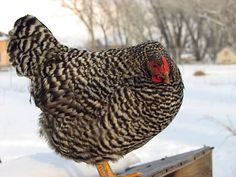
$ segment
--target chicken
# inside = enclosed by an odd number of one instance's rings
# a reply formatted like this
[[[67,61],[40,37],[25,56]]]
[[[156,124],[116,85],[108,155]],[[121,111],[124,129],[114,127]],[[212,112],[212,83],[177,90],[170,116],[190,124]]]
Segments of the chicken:
[[[26,15],[15,22],[14,29],[9,32],[10,36],[10,41],[8,47],[8,51],[12,65],[15,67],[18,75],[29,78],[31,82],[30,87],[30,92],[34,100],[35,104],[42,112],[40,118],[40,133],[47,141],[51,148],[64,157],[79,162],[84,162],[88,164],[96,165],[101,176],[114,176],[107,161],[115,161],[130,152],[142,146],[159,133],[169,124],[176,115],[179,110],[182,103],[184,86],[182,81],[181,74],[177,66],[160,43],[155,41],[150,41],[134,46],[126,48],[111,49],[97,52],[76,49],[68,47],[59,43],[48,28],[34,16]]]

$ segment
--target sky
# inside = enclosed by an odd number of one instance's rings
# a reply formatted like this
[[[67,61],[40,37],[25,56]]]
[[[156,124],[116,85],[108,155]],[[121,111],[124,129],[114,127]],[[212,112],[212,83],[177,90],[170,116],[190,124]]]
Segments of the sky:
[[[13,28],[14,22],[19,18],[25,15],[29,14],[35,16],[49,28],[59,41],[66,45],[78,47],[83,45],[88,38],[85,27],[83,25],[79,20],[79,18],[74,15],[71,11],[61,6],[60,0],[4,0],[0,0],[0,31],[6,33]]]

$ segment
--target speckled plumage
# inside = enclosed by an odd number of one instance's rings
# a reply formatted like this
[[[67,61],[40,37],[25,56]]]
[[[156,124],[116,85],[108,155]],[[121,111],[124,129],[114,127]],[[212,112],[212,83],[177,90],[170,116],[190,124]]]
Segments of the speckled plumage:
[[[12,64],[19,75],[27,77],[31,80],[30,91],[36,105],[42,112],[40,120],[40,132],[46,139],[51,147],[58,153],[65,157],[78,161],[95,164],[103,160],[116,160],[133,150],[142,146],[166,127],[170,123],[177,113],[181,105],[183,96],[183,84],[179,70],[164,48],[159,42],[149,41],[132,47],[106,50],[107,51],[94,52],[69,48],[59,43],[48,29],[39,21],[35,17],[27,15],[16,21],[14,28],[10,33],[10,39],[8,50]],[[170,69],[170,84],[152,82],[150,74],[147,68],[147,61],[153,57],[160,61],[160,56],[167,56]]]

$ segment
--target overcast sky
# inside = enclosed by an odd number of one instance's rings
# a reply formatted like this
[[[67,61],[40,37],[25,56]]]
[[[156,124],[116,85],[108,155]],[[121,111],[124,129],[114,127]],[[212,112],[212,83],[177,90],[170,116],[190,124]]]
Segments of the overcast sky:
[[[70,11],[62,7],[59,0],[0,0],[0,31],[7,33],[13,27],[14,23],[18,18],[28,14],[34,15],[48,27],[58,39],[60,41],[70,46],[81,46],[86,41],[88,37],[84,26],[80,23],[78,18],[73,15]]]

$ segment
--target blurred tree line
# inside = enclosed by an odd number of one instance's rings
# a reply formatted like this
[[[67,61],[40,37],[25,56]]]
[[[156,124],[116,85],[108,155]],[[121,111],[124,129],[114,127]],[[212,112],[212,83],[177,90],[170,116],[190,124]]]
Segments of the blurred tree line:
[[[89,0],[61,0],[61,4],[72,11],[83,23],[86,27],[90,38],[87,45],[87,48],[99,50],[111,47],[128,46],[133,45],[148,40],[157,40],[164,44],[172,54],[173,58],[179,62],[182,54],[191,54],[196,61],[211,61],[215,59],[218,51],[227,46],[236,49],[236,0],[177,0],[170,0]]]

